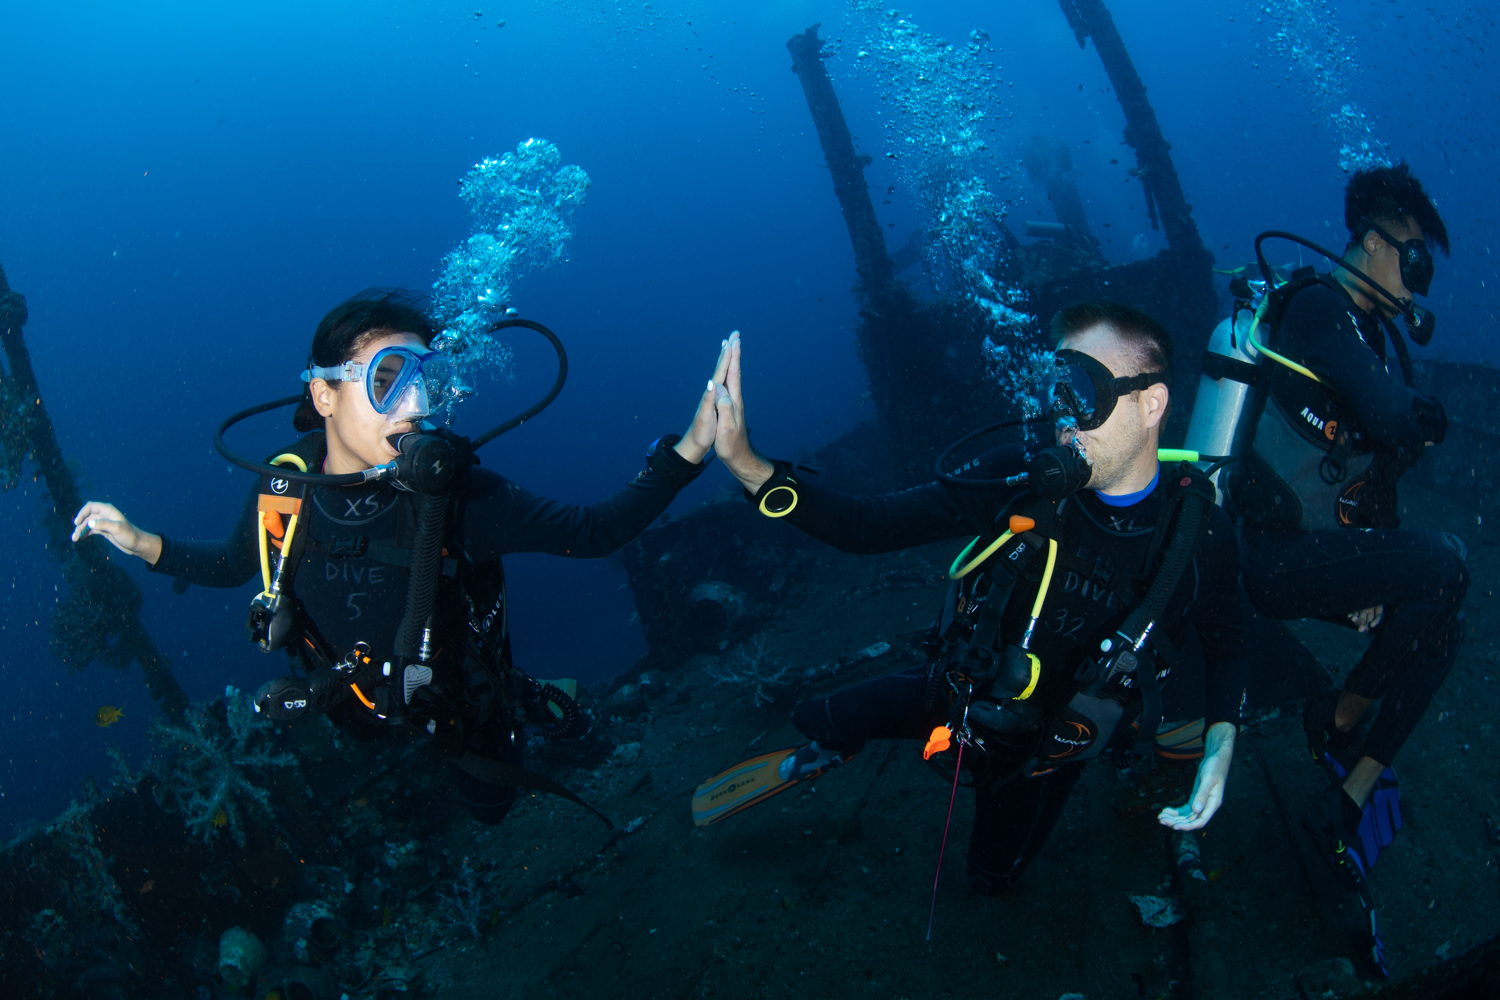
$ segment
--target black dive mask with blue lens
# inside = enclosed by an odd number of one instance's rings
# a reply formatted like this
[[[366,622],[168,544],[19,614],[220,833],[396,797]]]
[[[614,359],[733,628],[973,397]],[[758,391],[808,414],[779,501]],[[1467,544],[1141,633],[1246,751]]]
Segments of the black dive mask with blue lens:
[[[1102,363],[1090,356],[1074,350],[1064,349],[1055,352],[1056,380],[1052,392],[1051,407],[1054,418],[1070,418],[1079,431],[1093,430],[1103,425],[1112,413],[1120,397],[1145,389],[1154,384],[1166,382],[1166,372],[1149,372],[1127,377],[1117,377]]]
[[[1415,238],[1400,242],[1373,221],[1366,219],[1363,224],[1364,231],[1373,230],[1379,237],[1398,251],[1400,272],[1403,285],[1411,292],[1425,296],[1429,293],[1430,284],[1435,272],[1435,261],[1424,239]]]

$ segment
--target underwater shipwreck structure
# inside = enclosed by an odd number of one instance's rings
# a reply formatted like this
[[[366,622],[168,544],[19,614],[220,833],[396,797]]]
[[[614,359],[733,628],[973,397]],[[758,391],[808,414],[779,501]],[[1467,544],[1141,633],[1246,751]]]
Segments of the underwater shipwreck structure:
[[[670,673],[704,664],[717,685],[737,685],[773,711],[859,678],[848,671],[857,654],[816,666],[813,660],[775,663],[765,644],[792,616],[816,634],[824,620],[858,617],[857,604],[902,591],[928,591],[928,602],[914,601],[905,634],[886,629],[891,643],[914,645],[936,600],[946,563],[929,552],[860,575],[845,558],[757,514],[739,496],[730,495],[649,531],[622,554],[651,651],[640,666]],[[1019,413],[986,377],[980,347],[992,328],[981,310],[960,294],[920,299],[899,276],[911,249],[890,257],[864,172],[874,159],[857,148],[823,59],[817,24],[787,41],[849,233],[860,309],[857,340],[877,418],[808,455],[790,456],[829,485],[855,492],[893,491],[932,480],[932,462],[947,444],[973,428]],[[1026,151],[1024,166],[1052,203],[1057,222],[1027,225],[1027,235],[1048,238],[1025,244],[1001,223],[1001,247],[988,268],[997,285],[1022,290],[1026,312],[1043,324],[1059,307],[1088,298],[1114,298],[1142,308],[1164,321],[1178,346],[1178,380],[1168,444],[1186,430],[1206,337],[1227,311],[1228,296],[1222,292],[1143,82],[1105,5],[1099,0],[1059,0],[1080,48],[1092,39],[1124,115],[1123,141],[1134,149],[1149,221],[1164,234],[1168,247],[1150,259],[1108,265],[1089,230],[1065,145],[1039,136]],[[1228,914],[1246,906],[1217,888],[1183,879],[1179,869],[1169,882],[1192,913],[1178,939],[1187,982],[1174,983],[1170,996],[1263,997],[1276,981],[1293,995],[1343,997],[1377,990],[1345,959],[1324,959],[1322,943],[1304,950],[1271,918],[1269,934]],[[1264,762],[1273,757],[1293,771],[1310,771],[1300,757],[1300,698],[1355,646],[1255,615],[1256,647],[1279,670],[1265,672],[1253,693],[1265,734],[1292,743],[1273,752],[1248,738],[1236,772],[1256,769],[1249,809],[1282,815],[1307,796],[1308,775],[1282,781]],[[1449,442],[1423,460],[1428,486],[1464,511],[1444,513],[1482,524],[1495,495],[1500,426],[1495,417],[1500,371],[1478,365],[1428,361],[1418,376],[1451,400]],[[1486,905],[1464,955],[1451,945],[1437,948],[1401,981],[1383,984],[1382,996],[1467,996],[1465,984],[1500,983],[1500,905]],[[1317,885],[1321,871],[1307,865],[1295,818],[1259,834],[1279,841],[1272,854],[1295,869],[1300,892]],[[1220,951],[1246,951],[1290,948],[1264,976],[1237,977]],[[1447,844],[1467,843],[1482,868],[1500,840],[1444,831],[1433,836]],[[1348,929],[1303,917],[1302,934],[1345,939]],[[1431,816],[1422,825],[1489,823],[1469,815]],[[1302,906],[1288,895],[1271,893],[1260,911]],[[1158,829],[1163,855],[1182,861],[1181,847]],[[824,588],[789,588],[789,579],[811,574]],[[1115,838],[1096,817],[1101,843]],[[1059,892],[1083,891],[1068,878]],[[634,675],[615,682],[631,688]]]
[[[595,727],[581,743],[531,742],[531,760],[621,822],[607,835],[571,804],[529,795],[498,830],[477,828],[446,789],[443,768],[415,742],[355,744],[314,714],[279,728],[256,718],[240,690],[191,706],[138,619],[142,596],[98,539],[76,548],[65,542],[79,496],[44,407],[22,336],[26,305],[0,275],[0,330],[9,370],[0,383],[0,436],[7,487],[32,467],[49,489],[45,536],[73,591],[53,627],[54,648],[65,665],[140,663],[167,719],[154,732],[155,753],[134,772],[122,759],[106,788],[90,779],[77,806],[0,849],[0,994],[18,997],[372,999],[420,995],[449,997],[1028,996],[1259,998],[1461,998],[1500,979],[1500,811],[1480,723],[1426,723],[1402,763],[1410,826],[1375,877],[1397,980],[1378,985],[1354,962],[1357,918],[1300,841],[1295,813],[1321,780],[1305,762],[1297,702],[1306,684],[1353,647],[1337,629],[1257,621],[1263,654],[1282,668],[1255,691],[1260,720],[1243,735],[1225,809],[1202,837],[1175,835],[1155,824],[1155,810],[1186,795],[1192,764],[1166,764],[1141,780],[1090,767],[1058,831],[1019,891],[994,901],[965,890],[955,836],[931,943],[921,937],[943,818],[932,774],[910,746],[877,746],[826,779],[714,828],[693,829],[687,800],[696,782],[723,765],[794,738],[785,711],[799,699],[915,663],[952,554],[945,546],[875,557],[843,556],[757,514],[735,491],[652,529],[621,553],[651,652],[630,672],[579,696]],[[799,459],[834,486],[872,493],[926,481],[937,452],[965,431],[1008,413],[979,360],[988,320],[962,295],[923,301],[899,278],[910,251],[889,255],[864,170],[813,26],[787,42],[850,234],[860,307],[859,343],[877,418]],[[1180,388],[1191,392],[1199,348],[1221,314],[1220,295],[1165,139],[1117,29],[1100,0],[1060,0],[1080,46],[1092,39],[1119,98],[1148,209],[1169,247],[1152,259],[1109,266],[1091,235],[1065,146],[1043,139],[1028,147],[1026,167],[1052,203],[1057,221],[1029,228],[1049,238],[1025,244],[1007,229],[989,269],[1041,319],[1071,300],[1109,295],[1146,308],[1166,321],[1182,347]],[[1449,442],[1423,465],[1443,504],[1424,515],[1483,520],[1495,497],[1500,372],[1445,362],[1421,370],[1451,401]],[[1486,675],[1500,652],[1476,640],[1430,710],[1441,721],[1461,709],[1485,720],[1500,714],[1500,689]],[[1500,544],[1480,538],[1470,562],[1477,592],[1500,583]]]

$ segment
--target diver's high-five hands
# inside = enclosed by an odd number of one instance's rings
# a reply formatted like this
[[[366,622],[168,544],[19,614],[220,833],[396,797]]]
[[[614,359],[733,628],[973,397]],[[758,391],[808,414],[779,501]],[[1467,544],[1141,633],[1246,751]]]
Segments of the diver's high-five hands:
[[[142,531],[127,520],[118,509],[110,504],[90,501],[81,508],[74,518],[75,527],[70,539],[75,543],[91,535],[98,535],[106,538],[120,551],[139,557],[152,566],[159,560],[162,550],[161,536]]]
[[[708,452],[714,445],[718,418],[716,407],[716,388],[725,381],[729,360],[729,342],[725,341],[722,345],[713,376],[708,383],[691,424],[674,448],[684,459],[695,464],[701,463]]]
[[[716,390],[718,424],[714,445],[717,454],[729,470],[751,493],[755,493],[775,472],[774,467],[756,452],[751,445],[745,419],[741,380],[741,344],[739,332],[734,330],[724,344],[727,355],[727,374]]]

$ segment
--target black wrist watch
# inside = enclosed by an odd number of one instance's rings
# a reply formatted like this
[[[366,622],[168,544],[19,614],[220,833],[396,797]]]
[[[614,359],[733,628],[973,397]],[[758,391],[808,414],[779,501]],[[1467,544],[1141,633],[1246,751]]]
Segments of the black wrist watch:
[[[668,434],[658,438],[646,450],[647,468],[675,489],[681,489],[694,480],[708,465],[712,455],[711,451],[706,454],[702,462],[695,464],[688,461],[675,450],[675,445],[683,438],[678,434]]]
[[[766,517],[779,518],[791,514],[799,502],[798,481],[791,463],[783,461],[773,461],[774,473],[754,494],[746,489],[745,494]]]

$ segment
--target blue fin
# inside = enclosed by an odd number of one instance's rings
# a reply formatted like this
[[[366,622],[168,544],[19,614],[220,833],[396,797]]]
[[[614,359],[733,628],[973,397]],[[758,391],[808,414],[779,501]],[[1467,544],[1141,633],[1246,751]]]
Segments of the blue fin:
[[[1366,873],[1374,866],[1382,849],[1390,847],[1402,825],[1398,779],[1393,769],[1386,767],[1379,776],[1369,799],[1365,804],[1361,821],[1358,828],[1358,848],[1362,871]],[[1340,780],[1347,774],[1344,766],[1330,754],[1324,757]]]

